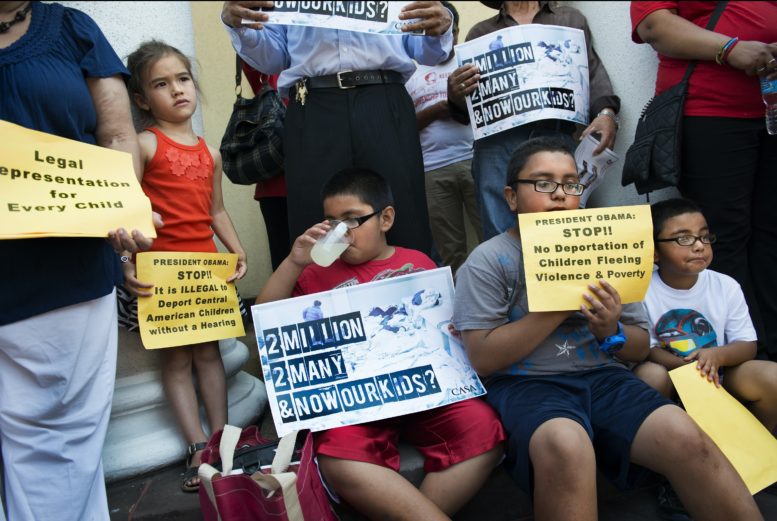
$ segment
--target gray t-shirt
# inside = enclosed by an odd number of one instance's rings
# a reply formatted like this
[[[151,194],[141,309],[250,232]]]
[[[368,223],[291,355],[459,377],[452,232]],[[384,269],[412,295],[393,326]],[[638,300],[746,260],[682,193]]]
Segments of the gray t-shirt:
[[[457,272],[453,322],[459,331],[486,329],[494,329],[507,323],[518,320],[529,313],[521,243],[508,231],[483,243],[476,248]],[[613,365],[624,367],[622,363],[601,351],[598,342],[588,327],[588,320],[578,311],[566,320],[524,359],[496,373],[518,375],[547,375],[582,371]],[[622,305],[621,323],[648,329],[648,323],[641,303]]]

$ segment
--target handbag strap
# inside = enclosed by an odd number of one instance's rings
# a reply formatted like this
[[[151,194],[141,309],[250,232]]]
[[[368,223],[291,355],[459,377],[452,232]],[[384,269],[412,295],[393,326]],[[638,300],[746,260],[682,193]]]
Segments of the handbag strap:
[[[242,93],[242,60],[239,54],[236,53],[236,62],[235,85],[235,92],[238,98],[240,98]]]
[[[280,439],[272,465],[272,472],[273,474],[285,472],[287,470],[292,458],[297,438],[303,431],[295,431],[285,435]]]
[[[230,425],[225,425],[222,434],[219,447],[219,453],[222,464],[222,475],[230,475],[233,468],[233,461],[235,449],[240,437],[242,431],[240,428]]]
[[[217,504],[213,488],[212,481],[215,477],[220,477],[221,473],[209,464],[201,464],[198,470],[198,475],[200,479],[200,485],[204,488],[213,507],[216,512],[219,521],[221,521],[221,516]]]
[[[706,27],[706,30],[711,31],[714,29],[728,2],[729,1],[718,1],[714,10]],[[688,66],[685,73],[680,83],[687,82],[693,71],[695,67],[699,60],[693,60]]]

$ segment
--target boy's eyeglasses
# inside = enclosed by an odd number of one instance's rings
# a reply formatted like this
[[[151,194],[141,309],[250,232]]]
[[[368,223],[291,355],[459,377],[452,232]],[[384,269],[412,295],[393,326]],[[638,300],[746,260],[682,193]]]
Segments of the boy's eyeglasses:
[[[361,226],[365,222],[371,218],[375,216],[380,214],[385,208],[383,208],[365,216],[358,217],[354,217],[342,220],[330,219],[328,222],[332,228],[336,227],[340,222],[344,223],[349,230],[355,229]]]
[[[654,242],[675,242],[679,245],[684,246],[691,246],[696,243],[697,240],[704,244],[712,244],[716,242],[717,238],[715,234],[707,234],[702,236],[686,235],[670,238],[656,238]]]
[[[566,195],[579,196],[583,193],[586,187],[584,184],[575,182],[569,182],[561,183],[550,180],[533,180],[519,179],[514,182],[514,184],[522,183],[527,184],[533,184],[536,192],[545,193],[552,193],[556,191],[559,186],[561,186],[563,191]]]

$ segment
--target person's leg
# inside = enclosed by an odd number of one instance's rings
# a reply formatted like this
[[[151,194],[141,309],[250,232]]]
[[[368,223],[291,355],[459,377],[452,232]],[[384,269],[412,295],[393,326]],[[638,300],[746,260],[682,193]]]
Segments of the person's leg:
[[[461,172],[458,181],[458,185],[460,188],[461,199],[463,199],[464,209],[475,231],[476,237],[476,243],[478,244],[483,241],[482,228],[480,220],[480,211],[478,205],[474,181],[472,174],[472,160],[467,160],[468,166],[467,170]]]
[[[311,226],[324,220],[321,197],[321,189],[330,176],[345,167],[354,166],[351,147],[351,129],[348,114],[348,99],[345,91],[337,89],[317,89],[309,91],[305,105],[301,105],[291,93],[284,125],[284,161],[287,190],[288,227],[291,242]],[[378,123],[368,117],[368,122]]]
[[[536,520],[597,520],[596,479],[596,460],[593,447],[587,432],[578,422],[565,418],[556,418],[543,423],[532,436],[529,446],[529,452],[534,471],[534,514]]]
[[[650,361],[646,361],[639,364],[632,369],[633,374],[659,392],[663,396],[669,399],[672,399],[674,388],[667,369],[661,365]]]
[[[109,515],[101,459],[103,445],[110,415],[115,379],[117,347],[116,295],[112,292],[104,297],[59,309],[0,327],[0,445],[4,467],[5,504],[9,520],[109,520]]]
[[[499,446],[479,455],[456,464],[442,471],[427,473],[420,487],[421,493],[448,515],[452,515],[462,508],[481,488],[486,480],[503,456],[503,448]]]
[[[460,163],[454,163],[425,174],[426,194],[432,237],[444,265],[451,267],[454,272],[465,261],[467,252],[462,206],[456,181]]]
[[[418,250],[429,255],[432,243],[425,191],[423,159],[413,102],[404,86],[396,84],[372,86],[349,90],[349,124],[352,130],[350,137],[354,165],[370,168],[385,178],[391,187],[395,201],[396,215],[394,225],[387,235],[390,244]]]
[[[438,408],[406,416],[402,422],[401,438],[418,449],[425,458],[424,468],[426,475],[420,487],[420,491],[447,514],[452,515],[471,499],[483,484],[503,455],[504,430],[493,408],[479,398],[457,402]]]
[[[757,506],[740,476],[710,438],[700,429],[682,409],[673,405],[666,405],[657,409],[646,418],[637,432],[632,445],[631,458],[633,462],[665,475],[675,489],[693,518],[709,520],[758,520],[763,519]]]
[[[743,402],[753,414],[770,432],[774,432],[777,425],[777,363],[763,360],[749,360],[735,367],[726,367],[723,381],[723,385],[734,397]]]
[[[777,263],[777,214],[774,210],[774,195],[777,191],[777,135],[768,135],[764,128],[762,120],[758,120],[755,131],[760,143],[756,178],[752,204],[752,235],[749,244],[750,276],[753,283],[755,296],[763,323],[763,336],[759,335],[759,344],[763,345],[770,359],[777,362],[777,272],[774,268]]]
[[[196,443],[206,442],[208,438],[202,428],[199,412],[198,400],[193,381],[192,364],[194,346],[187,346],[183,347],[171,348],[162,350],[161,359],[161,373],[163,386],[168,401],[182,433],[187,446]],[[199,480],[196,474],[187,474],[184,480],[183,487],[188,490],[198,486]],[[197,466],[200,462],[200,454],[198,450],[187,462],[190,468]]]
[[[765,338],[764,324],[755,294],[751,269],[750,244],[752,239],[753,199],[755,195],[756,176],[759,166],[760,144],[757,134],[752,131],[753,120],[705,117],[685,117],[683,121],[682,163],[683,171],[678,187],[682,195],[697,203],[704,214],[711,232],[717,234],[718,240],[713,246],[714,255],[710,268],[733,277],[742,287],[759,339]],[[770,215],[773,204],[767,193],[762,193],[766,199],[770,223],[775,218]],[[764,349],[763,341],[759,341],[759,351]],[[770,271],[775,260],[765,268]]]
[[[225,370],[219,349],[219,344],[215,341],[192,346],[193,363],[197,373],[198,385],[208,421],[209,431],[212,433],[222,429],[227,422],[228,412]]]
[[[287,201],[286,197],[265,197],[259,200],[260,208],[264,221],[267,234],[271,260],[272,269],[275,270],[290,252],[290,241],[289,234]]]
[[[515,225],[516,217],[510,210],[504,198],[504,189],[507,177],[507,167],[510,158],[516,147],[529,138],[531,131],[528,127],[517,127],[475,141],[473,147],[472,172],[480,215],[480,220],[483,240],[488,240]]]
[[[334,489],[339,496],[368,518],[379,520],[402,520],[413,521],[421,519],[425,520],[446,520],[450,519],[436,505],[396,471],[376,464],[318,455],[319,467],[328,485]]]

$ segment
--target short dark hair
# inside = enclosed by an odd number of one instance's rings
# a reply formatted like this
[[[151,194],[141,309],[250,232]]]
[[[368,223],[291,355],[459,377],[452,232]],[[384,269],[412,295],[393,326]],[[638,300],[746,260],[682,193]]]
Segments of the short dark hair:
[[[341,170],[328,179],[322,188],[321,196],[322,201],[333,196],[350,195],[356,196],[362,202],[371,206],[375,212],[389,206],[394,206],[394,201],[392,191],[387,181],[379,174],[371,169],[360,167],[349,167]]]
[[[150,112],[138,107],[133,96],[137,94],[145,98],[144,81],[150,67],[163,58],[170,55],[178,57],[191,76],[198,94],[201,98],[200,87],[193,73],[191,60],[177,48],[158,40],[150,40],[141,43],[138,48],[127,57],[127,69],[131,73],[127,85],[130,97],[146,123],[154,123],[153,116]]]
[[[653,225],[653,235],[654,239],[658,237],[665,225],[666,221],[674,217],[687,213],[699,213],[703,215],[702,211],[698,205],[689,199],[679,197],[653,203],[651,206],[651,213]]]
[[[459,24],[459,14],[458,12],[451,2],[446,1],[442,1],[441,3],[445,8],[449,9],[453,17],[453,22],[452,20],[453,25],[457,27]]]
[[[561,152],[567,154],[574,160],[574,150],[570,143],[570,139],[566,137],[556,136],[542,136],[530,139],[520,144],[512,154],[507,168],[506,185],[511,186],[515,183],[521,170],[525,167],[531,156],[540,152]]]

